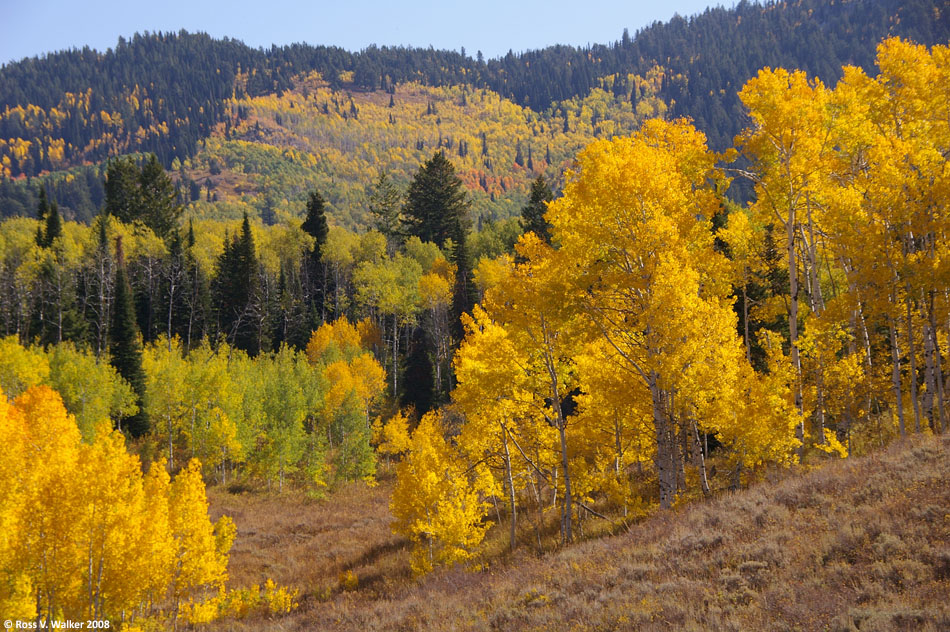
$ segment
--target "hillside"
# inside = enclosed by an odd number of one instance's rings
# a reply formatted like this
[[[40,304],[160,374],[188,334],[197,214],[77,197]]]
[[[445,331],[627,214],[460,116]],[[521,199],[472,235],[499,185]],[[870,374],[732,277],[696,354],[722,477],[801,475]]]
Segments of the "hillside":
[[[943,630],[950,626],[950,611],[946,599],[950,576],[950,486],[950,438],[925,437],[899,443],[871,456],[836,462],[701,503],[659,513],[615,535],[535,557],[525,550],[487,562],[483,571],[446,570],[417,581],[409,580],[407,543],[389,534],[385,483],[378,488],[348,488],[325,503],[212,493],[213,514],[230,513],[239,526],[229,574],[239,585],[268,575],[301,589],[300,609],[284,618],[223,623],[219,629],[250,630],[360,629],[365,630],[555,630],[637,629],[642,630]],[[340,576],[346,571],[355,572],[359,583],[355,591],[341,591]]]
[[[596,113],[617,123],[610,129],[591,121],[590,136],[568,124],[569,138],[546,137],[533,148],[535,160],[550,147],[556,164],[575,153],[579,142],[629,130],[622,113],[657,114],[654,99],[665,103],[670,116],[690,116],[718,150],[726,149],[745,123],[736,92],[762,66],[801,68],[829,83],[835,83],[845,63],[872,69],[875,44],[893,34],[930,46],[950,38],[950,11],[939,1],[896,2],[805,0],[761,5],[742,2],[732,9],[710,9],[700,15],[654,24],[616,42],[585,48],[559,46],[488,60],[451,51],[376,47],[353,53],[330,47],[300,45],[254,50],[234,40],[215,40],[203,34],[143,34],[102,53],[88,49],[61,52],[2,66],[0,76],[0,216],[31,214],[36,205],[34,186],[12,179],[42,175],[68,217],[88,221],[102,205],[101,162],[115,155],[154,151],[167,169],[203,152],[212,159],[220,138],[247,108],[282,109],[315,72],[325,83],[327,109],[341,116],[385,99],[378,94],[404,91],[438,101],[467,92],[485,95],[521,112],[513,121],[496,116],[508,140],[527,140],[544,132],[505,128],[547,119],[557,129],[557,118],[567,119],[575,103],[604,101],[602,89],[617,103]],[[351,156],[349,150],[379,142],[377,125],[358,125],[341,140],[335,117],[307,111],[308,145],[333,139],[305,173],[293,173],[294,183],[255,180],[242,189],[265,198],[251,200],[252,207],[268,216],[285,199],[291,214],[302,210],[299,176],[330,189],[329,200],[343,224],[357,226],[363,217],[357,193],[369,182],[361,161],[377,162],[372,167],[403,173],[419,147],[432,148],[439,139],[438,115],[404,126],[414,114],[400,112],[383,145],[406,153]],[[502,152],[470,179],[478,213],[486,217],[507,216],[523,202],[527,182],[512,166],[516,148],[506,144]],[[298,112],[287,134],[245,137],[251,143],[265,141],[261,151],[298,150],[301,116]],[[254,173],[255,159],[227,152],[233,166]],[[194,209],[199,213],[233,217],[236,211],[219,195],[222,210]],[[336,152],[342,152],[354,163],[337,170]],[[460,130],[443,130],[446,140],[457,142]],[[472,145],[473,164],[482,148]],[[507,177],[514,188],[499,185]]]
[[[540,174],[557,183],[578,151],[595,138],[632,132],[644,118],[665,112],[666,106],[654,96],[663,82],[657,72],[648,77],[630,76],[631,89],[642,95],[635,112],[626,93],[618,96],[598,88],[585,98],[564,102],[541,113],[520,106],[488,90],[466,87],[437,88],[413,84],[393,85],[389,91],[334,91],[317,75],[297,80],[293,89],[281,94],[235,100],[230,107],[233,115],[206,140],[195,157],[185,161],[178,175],[198,197],[190,212],[199,217],[217,216],[236,220],[246,211],[268,223],[300,215],[306,191],[316,188],[327,197],[334,220],[350,229],[366,228],[366,202],[380,174],[387,173],[403,190],[419,167],[436,149],[442,149],[454,164],[469,195],[478,223],[515,216],[527,198],[531,181]],[[206,202],[210,194],[217,202]]]

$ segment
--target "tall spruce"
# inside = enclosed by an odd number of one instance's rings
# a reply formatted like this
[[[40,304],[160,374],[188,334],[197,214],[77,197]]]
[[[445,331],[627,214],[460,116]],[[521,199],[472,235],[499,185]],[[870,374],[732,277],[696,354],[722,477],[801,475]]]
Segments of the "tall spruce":
[[[136,413],[123,419],[119,424],[133,437],[141,437],[149,431],[149,421],[144,409],[146,382],[142,362],[142,350],[135,315],[132,290],[128,281],[120,236],[116,240],[116,270],[114,288],[114,297],[110,330],[110,362],[119,374],[131,385],[136,397],[136,403],[139,409]]]
[[[402,392],[399,399],[402,406],[412,406],[420,417],[432,409],[435,402],[435,384],[433,366],[429,350],[432,344],[422,327],[416,327],[413,331],[409,345],[409,352],[406,358]]]
[[[178,227],[179,220],[184,208],[179,204],[177,192],[174,185],[154,154],[150,154],[143,165],[138,175],[138,196],[141,207],[140,212],[143,223],[150,228],[161,238],[168,239]]]
[[[545,220],[544,215],[547,211],[547,204],[553,200],[553,194],[543,175],[539,175],[533,182],[528,203],[521,210],[522,227],[525,233],[533,232],[545,242],[550,243],[550,224]]]
[[[325,306],[327,291],[327,277],[322,260],[323,250],[329,231],[326,213],[326,204],[324,199],[318,191],[314,190],[309,193],[306,208],[306,215],[301,227],[307,234],[314,238],[314,244],[307,256],[304,263],[304,273],[306,288],[306,303],[311,327],[315,329],[325,318]]]
[[[420,168],[410,184],[403,214],[404,231],[409,236],[418,236],[422,241],[434,242],[441,248],[449,238],[455,238],[459,225],[467,226],[469,203],[466,197],[461,179],[457,175],[451,162],[446,159],[442,151],[438,151],[426,162]]]
[[[111,215],[124,222],[130,223],[139,217],[141,205],[138,167],[132,157],[123,157],[112,160],[108,163],[104,187],[105,199],[104,212]]]
[[[373,217],[373,226],[386,237],[388,251],[393,255],[400,244],[400,218],[401,194],[388,173],[382,171],[369,197],[368,209]]]
[[[49,211],[45,219],[45,231],[43,243],[43,247],[51,247],[56,239],[62,236],[63,230],[62,221],[57,204],[54,202],[49,205]]]
[[[230,343],[252,355],[256,355],[260,349],[260,319],[257,314],[258,274],[258,266],[254,242],[248,217],[245,212],[240,235],[236,235],[229,241],[226,237],[224,250],[218,261],[215,295],[220,328]]]

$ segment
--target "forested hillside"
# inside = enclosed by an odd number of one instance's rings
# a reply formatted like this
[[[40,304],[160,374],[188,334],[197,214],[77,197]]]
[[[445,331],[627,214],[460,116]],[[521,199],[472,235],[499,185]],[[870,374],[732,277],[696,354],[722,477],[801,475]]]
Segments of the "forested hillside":
[[[939,629],[947,620],[940,590],[948,580],[945,509],[950,376],[950,44],[868,38],[866,31],[914,28],[924,42],[947,24],[943,6],[859,3],[747,6],[652,27],[611,47],[581,51],[564,47],[487,62],[449,52],[373,49],[357,54],[298,46],[264,52],[199,36],[142,36],[110,53],[67,52],[1,69],[2,80],[72,58],[93,77],[107,61],[156,46],[169,71],[193,45],[202,51],[168,100],[150,91],[167,79],[147,63],[110,67],[110,103],[51,74],[35,94],[67,105],[8,106],[1,118],[26,134],[6,144],[0,203],[14,215],[0,220],[0,575],[0,611],[39,630],[51,619],[84,619],[131,632],[203,626],[293,627],[508,628],[744,628]],[[759,41],[787,41],[815,63],[811,28],[827,29],[828,59],[839,41],[874,50],[873,64],[817,69],[841,78],[828,83],[802,70],[750,66],[746,80],[717,76],[720,105],[736,99],[735,137],[721,147],[689,117],[671,117],[727,52],[729,28],[696,48],[683,75],[684,53],[617,61],[651,39],[672,44],[728,17],[753,51]],[[536,108],[520,63],[552,71],[550,104]],[[823,467],[828,469],[767,490],[732,496],[743,488]],[[371,60],[402,59],[391,77]],[[589,540],[624,531],[635,536],[596,544]],[[218,58],[222,75],[197,88]],[[452,605],[475,586],[477,604]],[[762,56],[791,54],[763,43]]]
[[[560,45],[489,60],[452,51],[375,47],[353,53],[330,47],[299,45],[255,50],[233,40],[218,41],[201,34],[140,34],[103,53],[87,49],[61,52],[6,65],[0,71],[0,215],[26,215],[35,207],[35,188],[12,182],[10,177],[55,173],[44,181],[70,216],[88,221],[102,205],[101,166],[67,170],[124,153],[153,152],[167,169],[195,155],[218,126],[236,123],[235,102],[270,96],[279,101],[314,72],[334,95],[326,98],[340,115],[365,92],[388,91],[407,83],[434,89],[488,90],[526,110],[526,118],[569,118],[570,104],[594,97],[600,88],[638,113],[642,99],[660,99],[674,116],[688,115],[707,136],[713,149],[725,149],[742,127],[742,109],[735,93],[762,66],[800,68],[830,83],[838,78],[844,63],[872,69],[873,43],[888,35],[903,36],[926,45],[946,41],[950,34],[950,11],[939,1],[896,2],[806,0],[798,3],[740,4],[732,9],[711,9],[700,15],[654,24],[616,42],[582,49]],[[502,155],[477,178],[514,178],[516,191],[495,192],[490,184],[472,189],[483,193],[491,214],[507,215],[523,201],[528,181],[510,173],[510,156]],[[421,142],[431,148],[439,133],[429,124],[424,132],[399,126],[407,117],[397,115],[396,136],[387,140],[410,152]],[[290,208],[301,211],[303,199],[299,192],[256,184],[251,190],[268,196],[254,205],[263,211],[285,197],[296,202]],[[360,217],[350,190],[328,192],[332,210]],[[535,161],[548,147],[561,158],[575,151],[551,138],[533,149]],[[345,171],[322,179],[344,182],[344,190],[367,184]],[[359,143],[375,143],[375,134],[366,128],[357,133]],[[595,120],[590,133],[603,136],[625,128],[598,129]],[[273,140],[280,149],[298,149],[288,138]],[[397,159],[393,166],[383,159],[381,168],[405,171]],[[316,117],[308,127],[325,126],[331,119]],[[329,137],[335,129],[330,123],[316,139]],[[499,194],[508,201],[492,205]]]

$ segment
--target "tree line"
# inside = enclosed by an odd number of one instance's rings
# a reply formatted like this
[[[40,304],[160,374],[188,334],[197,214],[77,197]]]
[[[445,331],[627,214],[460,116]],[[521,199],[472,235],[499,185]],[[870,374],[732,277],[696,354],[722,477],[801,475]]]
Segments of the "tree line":
[[[204,34],[140,33],[102,54],[89,48],[59,52],[4,65],[0,72],[0,165],[7,176],[30,176],[87,162],[100,162],[117,153],[154,152],[165,167],[194,154],[199,141],[226,117],[228,98],[281,93],[291,87],[294,76],[316,71],[337,88],[348,86],[362,90],[389,89],[397,83],[418,82],[428,85],[468,84],[491,89],[539,113],[554,103],[586,96],[608,75],[644,75],[657,64],[668,71],[660,98],[674,105],[674,115],[692,117],[717,149],[725,149],[741,128],[741,106],[734,92],[761,66],[799,67],[828,81],[836,80],[842,64],[853,63],[870,70],[874,52],[869,44],[889,35],[905,36],[928,45],[945,41],[950,33],[945,11],[934,0],[840,3],[811,0],[799,3],[740,3],[732,9],[713,8],[688,20],[676,15],[669,23],[651,25],[614,43],[589,47],[555,46],[491,60],[454,51],[372,46],[356,54],[334,47],[297,44],[257,51],[231,39],[215,40]]]

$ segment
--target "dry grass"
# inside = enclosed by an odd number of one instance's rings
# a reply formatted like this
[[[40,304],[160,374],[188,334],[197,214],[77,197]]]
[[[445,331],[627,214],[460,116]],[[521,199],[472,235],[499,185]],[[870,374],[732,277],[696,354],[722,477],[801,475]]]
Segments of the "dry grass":
[[[388,533],[388,487],[350,486],[323,503],[295,497],[234,496],[217,490],[211,496],[214,513],[228,512],[240,528],[231,563],[231,575],[236,585],[260,582],[265,575],[301,589],[303,597],[299,610],[281,618],[220,624],[221,629],[252,630],[489,630],[819,630],[868,632],[898,630],[950,630],[950,437],[913,439],[868,457],[830,464],[821,469],[654,516],[632,527],[627,533],[581,543],[538,558],[526,549],[512,557],[500,558],[480,572],[446,569],[417,582],[409,579],[406,543]],[[340,574],[351,569],[359,580],[355,591],[343,591]]]

